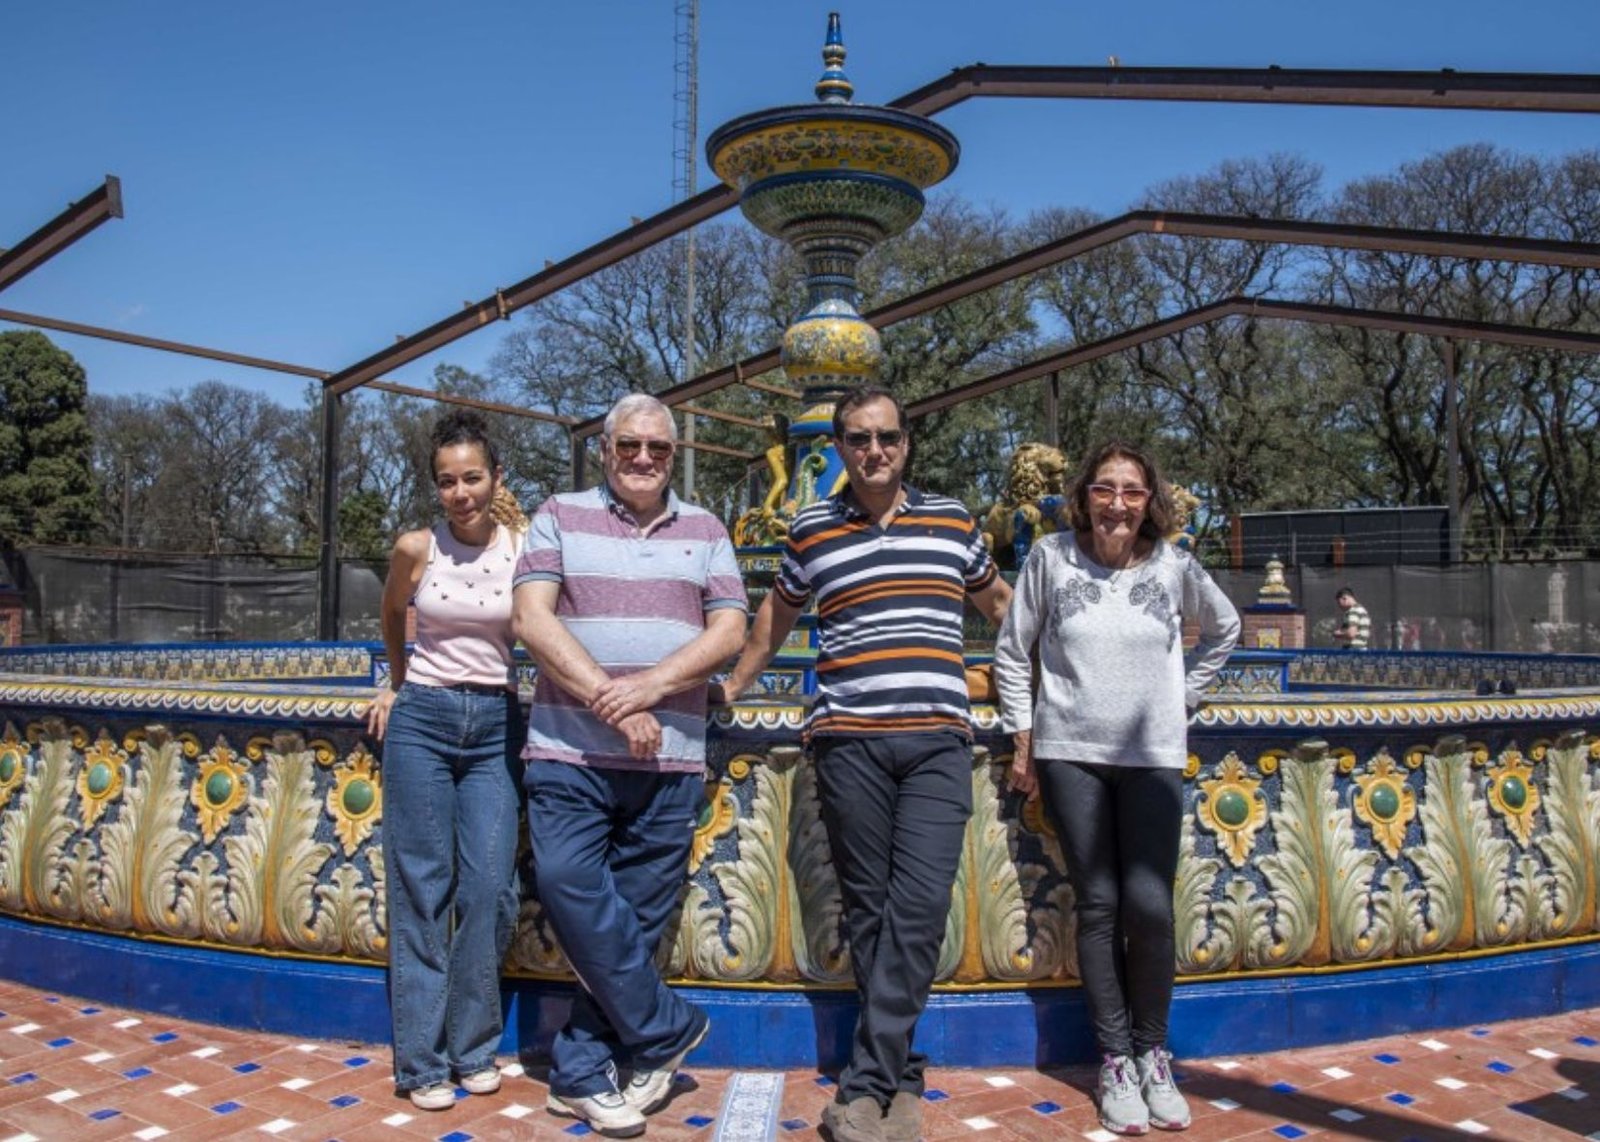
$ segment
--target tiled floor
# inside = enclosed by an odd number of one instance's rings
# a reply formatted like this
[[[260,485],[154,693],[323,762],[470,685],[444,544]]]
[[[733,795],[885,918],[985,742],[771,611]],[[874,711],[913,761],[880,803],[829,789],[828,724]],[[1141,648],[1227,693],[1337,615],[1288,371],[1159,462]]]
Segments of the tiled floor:
[[[393,1092],[386,1047],[297,1041],[116,1010],[0,982],[0,1142],[162,1138],[178,1142],[244,1137],[369,1142],[570,1139],[588,1128],[545,1113],[543,1083],[509,1059],[502,1091],[492,1097],[467,1097],[445,1112],[421,1113]],[[1376,1140],[1493,1138],[1517,1142],[1600,1137],[1600,1009],[1558,1017],[1295,1051],[1179,1064],[1179,1073],[1195,1114],[1188,1140],[1325,1138]],[[930,1072],[924,1132],[929,1141],[978,1135],[990,1142],[1079,1138],[1106,1142],[1086,1093],[1094,1081],[1090,1069],[1056,1071],[940,1069]],[[650,1122],[646,1139],[716,1139],[732,1072],[689,1067],[678,1079],[677,1094]],[[811,1140],[832,1087],[812,1071],[788,1072],[774,1134],[778,1139]]]

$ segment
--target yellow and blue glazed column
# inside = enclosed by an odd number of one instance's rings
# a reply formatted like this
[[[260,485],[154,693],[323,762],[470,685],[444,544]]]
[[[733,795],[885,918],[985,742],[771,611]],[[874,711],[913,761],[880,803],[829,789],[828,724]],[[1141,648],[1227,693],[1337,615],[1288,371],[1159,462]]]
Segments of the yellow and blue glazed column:
[[[852,85],[843,72],[845,53],[837,12],[830,16],[823,54],[825,69],[815,88],[818,103],[775,108],[736,118],[715,131],[707,141],[708,160],[720,179],[740,192],[741,211],[758,229],[787,243],[805,259],[808,309],[785,330],[780,361],[787,377],[803,393],[805,411],[791,422],[788,433],[790,483],[778,515],[784,522],[805,505],[838,491],[845,476],[831,437],[832,410],[840,395],[877,377],[884,356],[878,332],[859,315],[856,269],[861,258],[877,244],[910,228],[924,210],[923,190],[945,178],[956,166],[960,148],[952,133],[925,118],[894,109],[854,104]]]

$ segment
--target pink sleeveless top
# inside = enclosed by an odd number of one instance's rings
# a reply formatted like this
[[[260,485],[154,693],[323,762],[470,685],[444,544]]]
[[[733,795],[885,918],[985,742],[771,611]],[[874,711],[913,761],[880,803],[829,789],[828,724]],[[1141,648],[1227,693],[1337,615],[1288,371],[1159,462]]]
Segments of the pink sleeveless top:
[[[500,525],[487,547],[471,547],[456,540],[445,522],[431,528],[429,559],[413,598],[416,612],[416,636],[405,678],[422,685],[447,686],[465,683],[488,686],[503,686],[512,683],[512,583],[516,556],[513,533]]]

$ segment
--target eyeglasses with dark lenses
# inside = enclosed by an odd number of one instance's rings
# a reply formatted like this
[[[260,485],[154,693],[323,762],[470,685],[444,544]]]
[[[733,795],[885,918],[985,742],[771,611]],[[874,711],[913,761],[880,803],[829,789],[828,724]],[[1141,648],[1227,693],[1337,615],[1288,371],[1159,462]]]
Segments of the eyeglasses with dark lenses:
[[[886,450],[900,446],[905,438],[905,432],[899,428],[889,430],[861,431],[847,431],[842,434],[843,443],[855,450],[866,450],[876,438],[880,446]]]
[[[1091,498],[1098,504],[1109,504],[1119,497],[1129,509],[1139,509],[1150,499],[1150,490],[1142,487],[1128,487],[1120,488],[1103,484],[1092,484],[1087,488]]]
[[[612,439],[611,445],[616,454],[623,459],[634,459],[643,446],[651,459],[662,460],[670,458],[675,450],[675,445],[672,441],[656,439],[647,440],[625,437]]]

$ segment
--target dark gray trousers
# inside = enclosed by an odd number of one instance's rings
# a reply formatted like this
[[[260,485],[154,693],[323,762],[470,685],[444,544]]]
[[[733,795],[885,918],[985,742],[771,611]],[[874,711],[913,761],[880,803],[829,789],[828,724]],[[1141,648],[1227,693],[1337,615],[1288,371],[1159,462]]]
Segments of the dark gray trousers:
[[[1100,1052],[1128,1056],[1165,1044],[1175,970],[1173,889],[1179,854],[1182,814],[1182,778],[1181,771],[1086,764],[1056,759],[1039,759],[1036,764],[1042,795],[1061,844],[1075,898],[1079,970]]]
[[[915,1025],[927,1001],[944,935],[967,820],[972,811],[972,761],[970,743],[955,733],[941,732],[854,738],[818,738],[813,746],[822,812],[841,892],[860,1007],[849,1061],[840,1076],[837,1100],[845,1103],[866,1095],[886,1107],[898,1089],[922,1094],[925,1056],[911,1049]]]

